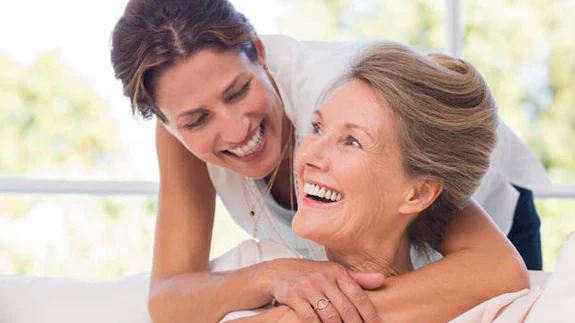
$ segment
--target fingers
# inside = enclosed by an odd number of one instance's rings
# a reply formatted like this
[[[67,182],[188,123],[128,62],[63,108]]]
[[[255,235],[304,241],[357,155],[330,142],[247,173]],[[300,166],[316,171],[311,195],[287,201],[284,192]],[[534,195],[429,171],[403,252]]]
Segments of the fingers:
[[[355,282],[349,274],[341,275],[336,282],[341,290],[357,310],[359,314],[365,323],[383,323],[375,307],[369,298],[366,291],[361,288],[357,282]]]
[[[307,288],[306,293],[307,300],[312,307],[323,323],[343,323],[340,315],[336,309],[330,302],[330,298],[321,291],[326,285],[324,281],[324,283],[320,283],[320,285],[323,285],[321,289],[313,288]]]
[[[356,323],[364,323],[360,315],[356,308],[340,289],[337,287],[337,283],[334,283],[325,285],[326,287],[324,291],[326,298],[330,300],[331,304],[326,309],[316,311],[324,323],[331,323],[332,321],[328,321],[327,319],[332,317],[334,314],[330,312],[323,312],[327,310],[333,310],[337,315],[337,319],[340,321],[332,320],[335,322]]]
[[[350,274],[353,279],[364,289],[370,290],[379,288],[383,286],[385,280],[385,276],[380,273],[365,273],[351,272]]]
[[[309,300],[305,298],[301,298],[296,296],[292,297],[289,297],[289,302],[285,304],[292,308],[296,313],[301,322],[302,323],[322,323],[314,310],[310,304]]]

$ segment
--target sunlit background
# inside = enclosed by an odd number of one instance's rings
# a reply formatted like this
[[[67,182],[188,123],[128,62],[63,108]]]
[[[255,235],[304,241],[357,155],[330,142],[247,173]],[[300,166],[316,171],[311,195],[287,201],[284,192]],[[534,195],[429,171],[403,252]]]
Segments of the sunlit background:
[[[154,183],[158,181],[154,142],[154,122],[132,118],[128,100],[123,97],[120,83],[114,79],[109,57],[109,39],[111,31],[126,4],[125,0],[79,1],[64,0],[22,0],[0,2],[0,180],[17,179],[68,181],[139,182]],[[558,249],[568,233],[575,229],[575,0],[540,0],[526,1],[496,0],[460,1],[463,40],[461,54],[484,74],[498,102],[503,119],[533,150],[546,167],[557,190],[539,195],[537,206],[542,219],[544,270],[553,270]],[[154,194],[37,194],[22,192],[17,194],[0,194],[0,273],[67,277],[91,280],[109,279],[149,270],[151,263],[156,203]],[[428,0],[234,0],[236,7],[250,18],[260,34],[281,33],[303,40],[335,40],[365,38],[387,38],[401,41],[425,51],[446,51],[450,1]],[[246,237],[218,203],[212,256],[218,256]]]

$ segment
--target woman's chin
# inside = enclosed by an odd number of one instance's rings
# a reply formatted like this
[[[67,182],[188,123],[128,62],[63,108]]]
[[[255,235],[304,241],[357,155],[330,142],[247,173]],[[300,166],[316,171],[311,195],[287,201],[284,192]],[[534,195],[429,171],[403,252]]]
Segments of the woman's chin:
[[[238,173],[244,176],[255,179],[261,179],[266,177],[272,174],[277,166],[278,160],[280,158],[263,158],[249,163],[242,163],[238,165],[233,165],[236,167],[229,167]]]
[[[302,238],[320,243],[321,237],[323,232],[324,231],[320,229],[324,227],[317,218],[317,217],[310,214],[306,214],[298,211],[294,217],[292,221],[292,228],[295,234]]]

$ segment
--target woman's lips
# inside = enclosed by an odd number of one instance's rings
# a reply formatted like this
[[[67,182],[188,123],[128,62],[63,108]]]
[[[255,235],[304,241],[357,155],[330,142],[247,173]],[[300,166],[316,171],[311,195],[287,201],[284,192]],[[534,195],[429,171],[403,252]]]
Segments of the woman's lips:
[[[259,147],[254,151],[247,155],[241,157],[235,154],[228,150],[223,151],[224,154],[231,158],[244,162],[249,162],[254,160],[260,157],[264,152],[267,146],[267,137],[268,139],[266,128],[263,120],[258,129],[258,131],[261,131],[261,138],[258,144]],[[255,135],[251,137],[253,138],[255,136]]]
[[[319,182],[314,181],[306,180],[302,189],[302,201],[306,204],[312,206],[330,207],[335,206],[341,203],[343,199],[343,194],[337,190],[333,188],[323,184]]]
[[[304,193],[302,200],[302,204],[308,206],[312,207],[327,208],[332,208],[337,207],[343,203],[343,200],[338,201],[334,202],[321,202],[316,200],[312,198],[308,195]]]

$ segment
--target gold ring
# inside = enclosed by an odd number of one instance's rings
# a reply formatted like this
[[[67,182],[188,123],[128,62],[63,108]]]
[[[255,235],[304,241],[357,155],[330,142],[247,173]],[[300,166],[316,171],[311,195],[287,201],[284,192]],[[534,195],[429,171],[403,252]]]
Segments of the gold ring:
[[[319,298],[316,303],[315,308],[316,311],[324,309],[328,306],[330,302],[328,299],[324,298]]]

